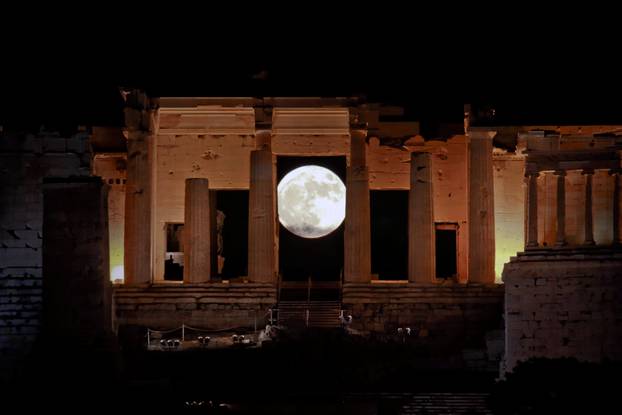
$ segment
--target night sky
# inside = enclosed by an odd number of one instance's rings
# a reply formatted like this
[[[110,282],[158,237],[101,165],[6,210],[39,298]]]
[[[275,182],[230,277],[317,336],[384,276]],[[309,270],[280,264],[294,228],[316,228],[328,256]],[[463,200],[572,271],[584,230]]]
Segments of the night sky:
[[[122,125],[120,86],[143,88],[155,96],[365,96],[367,100],[405,106],[408,119],[436,122],[462,122],[464,103],[494,106],[497,124],[533,124],[622,123],[622,78],[616,59],[618,34],[603,20],[597,30],[588,29],[581,21],[559,16],[526,15],[510,21],[513,11],[496,18],[473,21],[455,13],[442,14],[431,27],[423,27],[424,17],[364,9],[342,21],[325,11],[308,17],[306,10],[298,10],[280,25],[252,16],[231,21],[211,13],[180,21],[175,15],[166,20],[132,20],[130,16],[110,15],[96,21],[93,14],[81,20],[30,22],[28,29],[38,28],[29,38],[22,35],[28,30],[22,27],[2,28],[8,46],[2,50],[0,81],[0,122],[5,129],[74,128],[78,125]],[[336,33],[324,29],[335,22],[340,29]]]

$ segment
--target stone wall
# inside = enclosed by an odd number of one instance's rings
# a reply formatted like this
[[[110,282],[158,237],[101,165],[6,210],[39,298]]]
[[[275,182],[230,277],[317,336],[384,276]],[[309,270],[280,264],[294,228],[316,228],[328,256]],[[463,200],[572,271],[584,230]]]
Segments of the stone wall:
[[[8,375],[16,360],[28,353],[38,331],[42,298],[42,255],[41,251],[42,241],[43,201],[41,190],[42,178],[49,176],[89,175],[91,158],[88,133],[80,132],[70,137],[63,137],[56,133],[42,132],[38,134],[4,134],[0,136],[0,374]]]
[[[155,285],[148,288],[126,287],[116,287],[114,297],[117,327],[122,330],[124,326],[130,326],[165,330],[179,327],[184,324],[203,329],[222,329],[242,327],[263,327],[266,321],[264,317],[270,307],[276,304],[276,288],[269,284],[235,283],[208,283],[210,284]]]
[[[503,328],[502,314],[503,306],[503,285],[449,284],[429,285],[406,283],[373,283],[371,284],[345,284],[343,291],[343,308],[353,316],[352,328],[363,331],[394,335],[399,327],[410,327],[425,347],[433,353],[440,353],[450,356],[460,355],[466,360],[472,360],[476,357],[493,360],[495,368],[502,350],[495,351],[493,356],[485,356],[490,347],[494,332]]]
[[[605,358],[622,360],[622,278],[622,251],[603,248],[578,250],[538,250],[520,254],[505,266],[503,277],[505,283],[506,353],[506,370],[511,370],[519,361],[534,357],[558,358],[563,357],[574,357],[581,360],[597,362]]]

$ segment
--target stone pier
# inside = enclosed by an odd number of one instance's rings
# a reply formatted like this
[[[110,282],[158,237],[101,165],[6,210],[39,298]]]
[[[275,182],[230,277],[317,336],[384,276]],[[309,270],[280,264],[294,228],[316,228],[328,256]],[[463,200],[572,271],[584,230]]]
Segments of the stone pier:
[[[435,278],[435,242],[431,161],[431,155],[427,153],[411,153],[411,161],[408,227],[409,225],[409,242],[408,253],[409,263],[408,270],[410,282],[432,283]]]
[[[344,276],[345,282],[369,282],[371,278],[371,245],[370,222],[369,176],[366,160],[366,129],[351,129],[350,164],[347,169],[346,200],[346,210],[344,244]]]
[[[157,101],[149,98],[142,92],[134,91],[127,96],[125,112],[125,120],[127,131],[127,173],[125,211],[124,262],[124,276],[126,284],[147,284],[151,282],[151,242],[152,176],[151,172],[153,155],[151,150],[156,133]]]
[[[185,195],[184,248],[184,283],[203,283],[209,281],[215,264],[215,247],[212,243],[215,229],[215,213],[210,192],[208,179],[190,178],[185,181]]]
[[[76,178],[52,178],[44,180],[43,191],[44,206],[43,225],[43,310],[42,333],[46,340],[54,343],[59,339],[72,347],[90,347],[107,338],[112,334],[112,289],[109,274],[107,188],[98,177],[78,177]]]
[[[258,130],[256,136],[257,150],[251,151],[251,163],[249,201],[248,277],[252,282],[261,283],[276,283],[275,238],[274,168],[272,160],[272,153],[270,147],[270,130]]]
[[[493,184],[492,141],[497,132],[491,131],[469,131],[469,178],[468,182],[469,202],[469,252],[468,257],[469,269],[468,278],[469,282],[482,283],[494,283],[495,279],[494,265],[495,261],[494,193]]]

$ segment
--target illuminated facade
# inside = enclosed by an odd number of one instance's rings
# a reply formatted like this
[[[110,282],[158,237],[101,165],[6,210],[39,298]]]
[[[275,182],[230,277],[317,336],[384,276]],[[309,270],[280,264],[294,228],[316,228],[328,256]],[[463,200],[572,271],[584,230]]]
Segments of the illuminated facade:
[[[312,292],[334,289],[334,297],[317,294],[316,302],[333,302],[335,325],[341,309],[354,315],[353,327],[366,331],[385,331],[404,325],[444,334],[467,320],[478,336],[502,328],[503,268],[517,253],[536,249],[549,255],[556,250],[583,249],[587,245],[609,249],[619,243],[619,126],[552,126],[486,127],[470,125],[467,113],[464,129],[441,138],[421,137],[418,122],[401,120],[399,108],[363,103],[355,99],[285,98],[162,98],[156,101],[138,93],[128,95],[126,114],[127,154],[99,154],[94,157],[93,172],[112,185],[109,199],[111,278],[119,283],[123,263],[123,282],[115,289],[117,325],[171,327],[185,323],[214,328],[253,324],[265,317],[265,309],[285,309],[296,289],[306,288],[308,305],[314,301]],[[315,245],[299,240],[279,224],[276,188],[282,176],[296,167],[317,163],[340,175],[346,186],[345,223],[326,237],[316,239]],[[447,343],[457,339],[447,335]]]

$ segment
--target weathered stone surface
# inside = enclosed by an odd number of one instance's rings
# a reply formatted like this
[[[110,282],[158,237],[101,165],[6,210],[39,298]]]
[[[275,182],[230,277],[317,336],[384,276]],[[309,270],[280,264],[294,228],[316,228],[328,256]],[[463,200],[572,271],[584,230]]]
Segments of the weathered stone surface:
[[[367,131],[360,129],[352,129],[351,134],[350,164],[347,168],[346,201],[346,211],[344,241],[344,280],[348,282],[368,282],[371,278],[371,244],[370,221],[369,174],[366,159],[366,144],[365,140]]]
[[[505,284],[506,356],[506,369],[511,370],[519,361],[534,357],[575,357],[581,360],[598,362],[605,358],[622,359],[622,350],[619,346],[622,342],[622,286],[622,252],[614,249],[593,248],[588,250],[577,250],[531,251],[518,256],[505,266],[503,277]]]
[[[487,348],[487,332],[502,329],[503,285],[490,285],[464,284],[442,285],[407,283],[401,284],[345,284],[343,290],[343,309],[353,316],[352,327],[358,330],[373,332],[382,335],[395,335],[398,327],[410,327],[414,334],[420,338],[425,338],[425,346],[434,352],[443,350],[449,354],[461,354],[464,348],[478,349],[478,353]],[[495,362],[500,361],[498,351]]]
[[[118,326],[138,326],[165,329],[178,327],[184,324],[207,329],[221,329],[235,327],[254,327],[256,322],[259,326],[265,324],[265,313],[276,304],[276,287],[271,284],[231,284],[209,283],[207,284],[196,284],[173,287],[169,286],[154,286],[147,288],[117,287],[115,291],[116,319]]]
[[[479,283],[494,283],[495,279],[494,267],[495,259],[494,195],[492,149],[492,140],[496,133],[492,131],[469,131],[470,140],[469,149],[469,184],[468,188],[469,196],[468,200],[469,210],[469,226],[472,231],[469,234],[469,270],[468,281]]]
[[[43,198],[41,193],[42,179],[49,176],[77,176],[90,174],[90,152],[88,142],[89,136],[85,133],[79,133],[67,138],[51,133],[16,135],[4,133],[0,137],[0,210],[0,322],[9,317],[14,322],[9,330],[0,335],[0,379],[11,374],[11,368],[20,358],[29,353],[35,336],[39,331],[39,315],[41,307],[42,257]],[[71,142],[72,153],[66,153],[64,149]],[[76,147],[80,147],[81,151],[73,152]]]
[[[44,247],[43,264],[44,283],[43,298],[43,334],[49,342],[62,337],[75,346],[93,346],[112,334],[112,297],[109,273],[107,189],[98,177],[88,178],[63,179],[44,182],[43,188],[45,208],[44,215],[43,243]]]
[[[215,229],[215,200],[210,200],[216,195],[210,194],[208,179],[190,178],[186,180],[184,236],[185,243],[184,262],[184,283],[196,283],[209,282],[215,263],[216,246],[212,246]]]
[[[272,160],[272,153],[268,148],[258,149],[250,153],[251,166],[249,200],[248,276],[251,281],[262,283],[275,283],[277,278],[275,254],[276,250],[275,243],[275,223],[274,168]],[[260,134],[265,136],[270,134]]]
[[[408,279],[413,282],[430,283],[435,280],[435,241],[434,218],[434,195],[433,191],[431,157],[430,153],[416,153],[412,152],[410,163],[411,167],[410,176],[409,206],[408,221],[409,232],[408,243]]]

